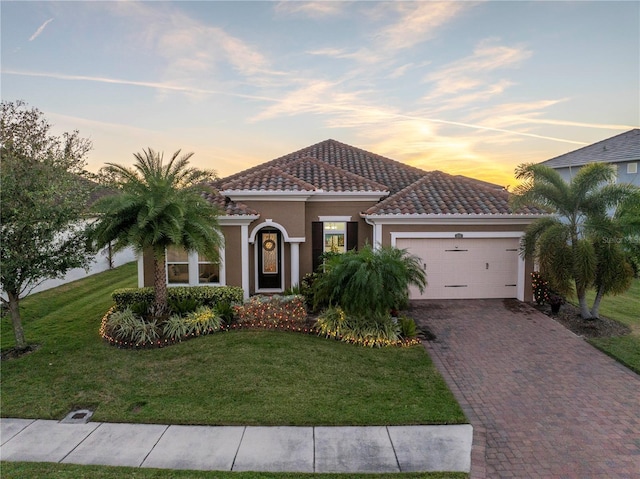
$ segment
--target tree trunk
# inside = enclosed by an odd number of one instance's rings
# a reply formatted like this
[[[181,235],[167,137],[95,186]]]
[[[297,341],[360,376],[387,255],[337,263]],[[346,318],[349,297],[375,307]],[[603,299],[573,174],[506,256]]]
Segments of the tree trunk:
[[[588,307],[586,296],[586,292],[584,290],[582,291],[578,291],[577,293],[579,304],[581,318],[586,320],[591,318],[591,313]]]
[[[154,304],[158,311],[164,311],[168,305],[167,298],[166,268],[165,255],[163,254],[159,257],[154,254],[154,278],[155,300]]]
[[[15,339],[15,348],[18,350],[24,350],[27,346],[24,334],[24,330],[22,325],[19,307],[19,303],[20,299],[19,295],[12,292],[7,292],[9,303],[9,307],[13,328]]]
[[[593,305],[591,309],[591,317],[594,319],[599,319],[599,309],[601,301],[604,296],[604,287],[600,286],[598,289]]]

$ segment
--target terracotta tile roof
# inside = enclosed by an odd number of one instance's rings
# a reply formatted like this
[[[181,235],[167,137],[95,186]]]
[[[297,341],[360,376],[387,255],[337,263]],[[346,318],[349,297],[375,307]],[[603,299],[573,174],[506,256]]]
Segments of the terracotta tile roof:
[[[593,144],[584,147],[542,162],[541,164],[553,168],[559,168],[571,166],[579,166],[594,162],[614,163],[627,161],[640,160],[640,129],[636,128]]]
[[[460,176],[454,176],[438,171],[424,173],[422,178],[393,195],[367,210],[364,214],[371,215],[418,215],[431,214],[454,215],[459,214],[498,215],[521,214],[541,214],[545,212],[534,208],[525,207],[513,212],[509,205],[509,193],[505,190],[499,190],[482,184],[472,179]]]
[[[389,191],[386,186],[361,176],[349,172],[322,161],[309,157],[304,157],[281,166],[282,170],[298,178],[301,178],[323,191],[342,192]]]
[[[309,192],[369,192],[388,191],[390,196],[369,209],[364,214],[377,215],[467,214],[543,214],[543,211],[533,208],[526,208],[513,212],[509,206],[509,193],[497,185],[462,176],[453,176],[438,171],[427,172],[391,159],[329,139],[264,163],[217,181],[212,185],[220,191]],[[239,203],[234,211],[243,211]]]
[[[300,178],[290,174],[275,166],[267,166],[251,173],[223,183],[221,189],[223,191],[281,191],[307,191],[311,192],[317,190],[316,186]]]
[[[305,158],[313,158],[350,173],[385,186],[385,190],[393,194],[420,178],[425,172],[419,169],[388,158],[333,140],[329,139],[275,159],[271,161],[236,174],[220,181],[230,181],[260,169],[270,166],[285,168],[294,161]],[[313,182],[311,178],[301,177],[304,181]]]
[[[227,216],[258,215],[260,214],[257,211],[240,202],[235,202],[217,192],[206,192],[201,195],[220,209],[219,210]]]

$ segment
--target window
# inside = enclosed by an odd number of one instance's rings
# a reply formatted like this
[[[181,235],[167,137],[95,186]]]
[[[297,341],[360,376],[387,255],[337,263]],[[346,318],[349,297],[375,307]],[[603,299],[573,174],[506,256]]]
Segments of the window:
[[[175,247],[169,247],[166,252],[167,264],[167,280],[169,284],[189,284],[189,259],[188,254],[184,249]]]
[[[638,164],[636,163],[628,163],[627,166],[627,174],[637,174],[637,168]]]
[[[216,283],[220,282],[220,277],[219,264],[211,261],[201,255],[198,255],[198,276],[200,284]]]
[[[346,222],[323,222],[324,238],[324,252],[328,252],[341,253],[346,251]]]
[[[211,261],[206,257],[194,252],[190,253],[179,247],[168,247],[166,253],[167,284],[172,285],[187,285],[210,284],[222,284],[224,279],[222,269],[219,263]],[[223,254],[221,250],[221,258]]]
[[[333,217],[335,216],[319,216],[319,221],[312,222],[312,259],[313,271],[317,271],[318,267],[322,264],[322,257],[324,253],[329,251],[344,252],[356,249],[358,245],[358,221],[350,221],[351,217],[345,216]]]

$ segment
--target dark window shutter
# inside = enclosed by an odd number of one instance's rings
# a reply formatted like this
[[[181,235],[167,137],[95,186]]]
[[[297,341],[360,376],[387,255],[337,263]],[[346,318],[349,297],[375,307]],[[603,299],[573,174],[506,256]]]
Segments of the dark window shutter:
[[[358,248],[358,222],[347,222],[347,252]]]
[[[324,249],[323,246],[324,241],[323,236],[323,222],[312,222],[312,252],[313,260],[312,262],[313,268],[314,273],[321,264],[321,258]]]

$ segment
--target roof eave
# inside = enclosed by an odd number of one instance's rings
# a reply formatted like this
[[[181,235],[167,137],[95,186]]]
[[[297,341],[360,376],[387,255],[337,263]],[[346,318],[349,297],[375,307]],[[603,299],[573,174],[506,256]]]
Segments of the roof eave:
[[[551,215],[543,214],[441,214],[370,214],[362,213],[361,217],[374,224],[458,224],[462,223],[467,224],[480,224],[484,225],[497,224],[528,224],[540,218]]]

